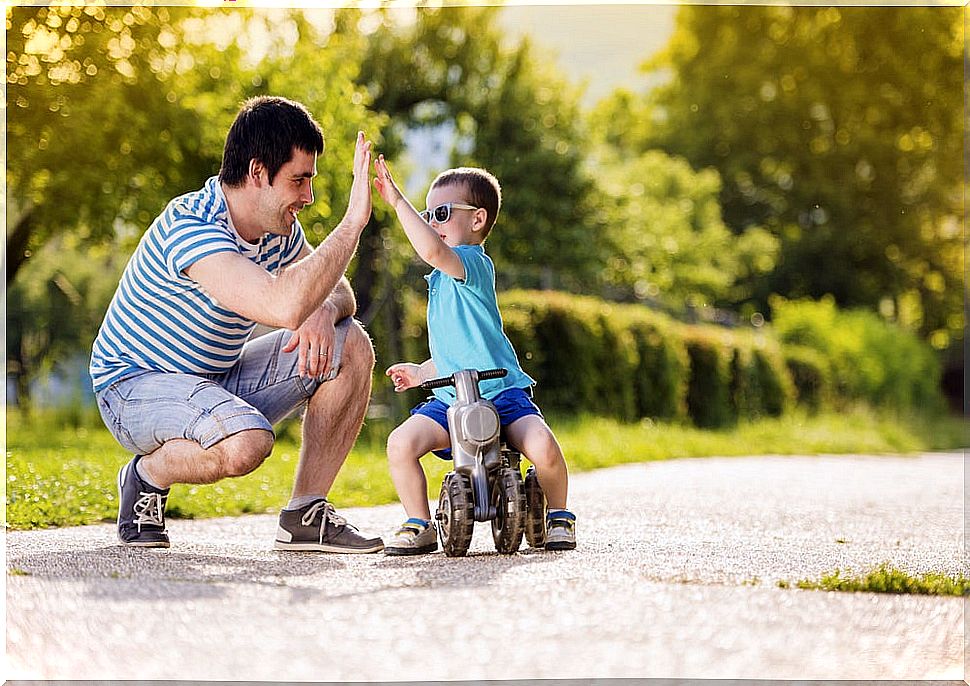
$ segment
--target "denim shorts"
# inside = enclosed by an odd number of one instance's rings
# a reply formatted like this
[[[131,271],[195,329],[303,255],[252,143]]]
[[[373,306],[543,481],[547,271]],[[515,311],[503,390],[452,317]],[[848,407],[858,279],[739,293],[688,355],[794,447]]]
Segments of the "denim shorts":
[[[525,416],[536,415],[542,417],[542,413],[535,404],[527,391],[517,388],[505,390],[491,400],[498,412],[500,425],[503,429],[517,420]],[[447,417],[448,405],[437,398],[432,398],[417,405],[410,411],[410,415],[422,415],[434,420],[448,432],[449,428]],[[441,459],[451,459],[451,448],[432,452]]]
[[[224,373],[203,375],[149,371],[140,372],[117,381],[97,394],[98,407],[107,428],[125,449],[137,454],[149,454],[171,439],[191,439],[207,449],[229,436],[249,429],[262,429],[273,433],[273,425],[304,406],[320,385],[338,374],[344,343],[353,320],[349,317],[338,322],[332,355],[332,372],[324,379],[301,377],[298,372],[299,350],[283,353],[282,349],[293,334],[286,330],[278,330],[246,342],[236,365]]]

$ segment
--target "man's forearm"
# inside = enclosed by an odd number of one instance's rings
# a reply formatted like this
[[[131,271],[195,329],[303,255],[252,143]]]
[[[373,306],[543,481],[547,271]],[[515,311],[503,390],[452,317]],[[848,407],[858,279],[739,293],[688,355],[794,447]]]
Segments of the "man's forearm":
[[[348,283],[345,291],[339,290],[340,282],[357,247],[360,231],[348,225],[339,225],[314,251],[279,275],[274,283],[275,301],[288,303],[292,309],[290,320],[297,326],[325,301],[333,300],[338,313],[348,317],[355,312],[356,304]]]
[[[355,314],[357,306],[355,295],[346,277],[342,277],[323,305],[333,308],[335,322]]]

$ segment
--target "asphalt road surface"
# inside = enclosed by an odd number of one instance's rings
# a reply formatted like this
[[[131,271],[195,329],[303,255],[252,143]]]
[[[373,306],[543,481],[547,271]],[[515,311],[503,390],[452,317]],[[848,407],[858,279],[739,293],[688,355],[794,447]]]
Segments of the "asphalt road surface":
[[[510,556],[495,553],[488,524],[478,523],[468,558],[447,558],[441,553],[413,558],[274,552],[275,515],[196,521],[170,520],[171,549],[130,550],[117,546],[113,524],[6,534],[7,679],[318,681],[380,681],[645,678],[712,679],[963,679],[966,605],[963,598],[807,591],[778,585],[817,578],[836,569],[863,573],[885,562],[916,575],[931,571],[970,576],[964,541],[964,455],[951,453],[913,456],[826,456],[687,459],[620,467],[572,476],[570,504],[578,516],[579,549],[553,553],[524,548]],[[399,506],[341,510],[361,530],[387,534],[403,519]]]

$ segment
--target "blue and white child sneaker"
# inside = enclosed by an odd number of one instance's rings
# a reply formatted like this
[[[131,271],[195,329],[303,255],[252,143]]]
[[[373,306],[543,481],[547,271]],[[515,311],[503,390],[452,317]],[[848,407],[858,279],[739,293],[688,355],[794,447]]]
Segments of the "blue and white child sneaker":
[[[568,510],[550,510],[546,516],[546,533],[545,550],[571,550],[576,548],[576,516]]]
[[[409,518],[397,531],[389,543],[385,546],[384,551],[386,555],[415,555],[432,553],[438,549],[437,532],[434,523],[415,518]]]

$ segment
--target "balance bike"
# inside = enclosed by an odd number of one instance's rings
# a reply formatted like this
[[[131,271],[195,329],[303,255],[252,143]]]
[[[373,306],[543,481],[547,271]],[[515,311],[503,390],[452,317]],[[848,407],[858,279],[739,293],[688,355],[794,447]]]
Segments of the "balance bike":
[[[474,522],[491,521],[493,539],[498,552],[508,554],[518,551],[524,534],[529,546],[542,547],[545,541],[545,498],[538,481],[534,466],[530,466],[523,481],[520,469],[521,455],[501,439],[499,416],[493,404],[480,396],[478,382],[484,380],[505,377],[507,369],[476,370],[459,370],[450,376],[425,381],[420,387],[427,390],[449,386],[455,386],[457,399],[447,412],[454,469],[445,476],[441,488],[436,515],[440,540],[445,554],[450,557],[465,556],[473,535]]]

